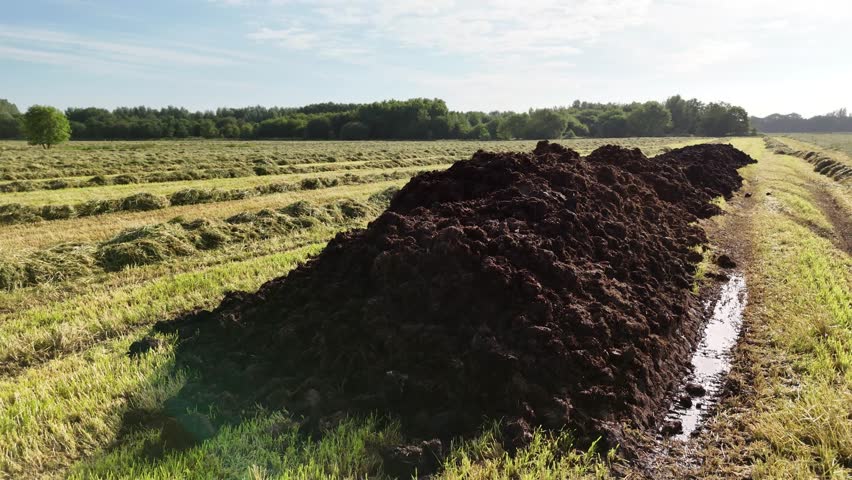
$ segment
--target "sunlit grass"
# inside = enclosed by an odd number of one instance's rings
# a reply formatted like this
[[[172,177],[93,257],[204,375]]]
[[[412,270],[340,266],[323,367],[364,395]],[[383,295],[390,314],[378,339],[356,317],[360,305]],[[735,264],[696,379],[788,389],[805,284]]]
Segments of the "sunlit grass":
[[[765,203],[755,210],[753,240],[756,262],[749,278],[751,289],[760,293],[759,308],[751,310],[759,337],[767,339],[761,348],[762,363],[755,366],[756,410],[747,414],[744,420],[754,441],[750,455],[755,459],[754,478],[849,478],[852,459],[852,311],[852,259],[800,221],[818,224],[826,220],[809,196],[798,194],[800,180],[832,182],[811,172],[808,164],[797,158],[760,152],[761,199]],[[767,376],[768,370],[762,370],[774,360],[789,365],[790,369]],[[789,193],[765,196],[764,191]]]
[[[7,319],[0,326],[0,372],[43,361],[70,352],[78,351],[102,341],[125,334],[134,329],[174,315],[184,310],[215,305],[227,290],[252,290],[257,288],[262,282],[283,274],[322,249],[323,244],[314,244],[294,250],[202,269],[197,271],[162,277],[146,282],[75,297],[58,303],[29,309],[21,314]]]

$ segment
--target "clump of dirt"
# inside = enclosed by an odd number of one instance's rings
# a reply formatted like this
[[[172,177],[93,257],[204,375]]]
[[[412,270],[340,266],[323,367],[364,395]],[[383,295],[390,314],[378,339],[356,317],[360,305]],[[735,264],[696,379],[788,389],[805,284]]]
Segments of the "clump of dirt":
[[[700,305],[689,289],[699,256],[693,247],[707,240],[695,220],[720,212],[709,200],[730,195],[743,182],[735,170],[755,161],[729,145],[701,145],[678,149],[650,159],[638,151],[607,145],[585,157],[554,143],[540,142],[533,153],[478,153],[445,171],[419,174],[395,195],[387,211],[365,229],[339,234],[317,258],[286,276],[266,283],[256,294],[232,293],[213,312],[201,311],[157,326],[160,331],[179,332],[178,365],[194,368],[201,376],[185,388],[188,397],[203,399],[203,389],[214,383],[221,391],[209,397],[240,398],[242,404],[258,402],[304,415],[309,426],[342,411],[377,411],[397,415],[409,436],[427,439],[473,434],[486,420],[503,418],[509,449],[529,440],[531,428],[572,429],[586,446],[602,434],[605,446],[623,441],[619,424],[626,422],[641,428],[654,427],[667,407],[666,398],[687,367],[701,323]]]

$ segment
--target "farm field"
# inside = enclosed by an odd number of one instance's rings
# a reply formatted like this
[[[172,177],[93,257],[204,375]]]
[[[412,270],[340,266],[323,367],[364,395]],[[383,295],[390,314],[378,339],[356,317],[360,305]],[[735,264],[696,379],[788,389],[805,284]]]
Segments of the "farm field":
[[[805,133],[793,133],[789,134],[783,134],[783,138],[789,138],[801,142],[812,144],[822,148],[844,154],[849,158],[852,158],[852,133],[815,133],[811,134]]]
[[[400,443],[403,431],[394,418],[352,416],[325,430],[319,438],[306,437],[286,411],[246,410],[240,420],[216,423],[217,412],[172,403],[176,393],[198,376],[190,369],[175,368],[177,336],[157,333],[158,348],[132,359],[126,354],[133,343],[150,334],[152,325],[198,308],[214,308],[230,291],[254,291],[268,280],[285,275],[317,254],[339,232],[362,227],[382,212],[394,192],[419,172],[443,169],[479,150],[529,152],[536,142],[260,142],[188,141],[180,142],[74,142],[45,151],[16,142],[0,142],[0,209],[39,213],[0,225],[0,478],[381,478],[380,447]],[[615,450],[573,451],[571,435],[536,432],[528,447],[511,458],[504,454],[496,426],[483,425],[481,436],[452,445],[439,476],[447,479],[645,477],[652,472],[659,477],[847,478],[852,471],[852,374],[852,252],[848,251],[852,190],[818,174],[804,159],[774,153],[757,137],[725,140],[759,161],[740,170],[746,184],[730,200],[719,202],[726,214],[703,220],[711,245],[737,252],[749,291],[742,341],[735,351],[730,389],[700,435],[685,446],[664,442],[669,453],[646,465],[627,464]],[[137,413],[179,409],[208,438],[202,443],[163,452],[154,446],[165,426]],[[716,140],[695,138],[560,140],[584,155],[607,143],[639,148],[650,157],[667,149]],[[79,206],[88,202],[113,202],[142,193],[165,200],[150,208],[105,210],[81,215]],[[793,140],[844,150],[844,136],[795,136]],[[194,194],[198,202],[175,201],[182,192],[252,192],[245,194]],[[42,211],[73,205],[68,214],[47,220]]]
[[[336,232],[363,225],[383,209],[388,189],[398,188],[419,171],[445,167],[481,148],[529,151],[534,142],[193,142],[73,142],[45,152],[17,142],[0,142],[0,162],[6,182],[32,182],[33,190],[0,192],[0,205],[20,203],[42,206],[104,200],[139,193],[166,194],[185,189],[246,188],[266,183],[341,176],[349,172],[400,175],[396,179],[341,185],[187,205],[170,205],[147,211],[117,212],[74,218],[0,226],[0,322],[3,422],[0,458],[2,474],[11,478],[27,473],[51,477],[66,475],[77,462],[103,451],[118,439],[121,415],[136,401],[154,401],[181,383],[168,372],[168,348],[142,363],[129,362],[124,355],[128,346],[156,322],[193,308],[215,306],[227,290],[255,290],[262,282],[281,275],[320,250]],[[125,184],[85,185],[87,175],[144,177],[151,172],[227,171],[230,176],[167,181]],[[623,139],[652,153],[700,139]],[[257,175],[258,165],[279,169],[323,166],[317,171]],[[600,139],[568,142],[586,153],[603,143]],[[40,188],[44,179],[84,182],[74,186]],[[366,425],[359,425],[351,434],[372,435]],[[256,421],[269,422],[276,418],[273,413]],[[233,465],[226,471],[237,471],[250,465]],[[425,159],[427,165],[409,165]]]

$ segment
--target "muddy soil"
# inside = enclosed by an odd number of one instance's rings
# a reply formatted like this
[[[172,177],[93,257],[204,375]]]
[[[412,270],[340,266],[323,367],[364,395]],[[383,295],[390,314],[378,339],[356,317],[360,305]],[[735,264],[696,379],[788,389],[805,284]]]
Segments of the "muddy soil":
[[[485,419],[503,419],[506,446],[511,450],[528,442],[534,426],[575,431],[581,448],[603,434],[602,447],[620,444],[622,455],[632,455],[622,425],[655,430],[665,413],[668,399],[686,372],[703,323],[700,302],[690,289],[699,255],[694,247],[707,241],[696,221],[720,212],[709,200],[718,196],[729,197],[743,182],[736,169],[755,161],[730,145],[698,145],[647,158],[638,150],[606,146],[585,157],[554,143],[541,142],[532,153],[478,153],[444,171],[419,174],[394,197],[388,210],[366,228],[338,235],[317,258],[287,276],[268,282],[256,293],[231,293],[213,312],[201,311],[158,325],[158,331],[179,333],[177,364],[199,373],[181,392],[182,406],[215,401],[220,412],[235,411],[254,402],[304,415],[306,430],[321,430],[323,423],[344,413],[377,411],[398,417],[410,438],[444,439],[475,434]]]

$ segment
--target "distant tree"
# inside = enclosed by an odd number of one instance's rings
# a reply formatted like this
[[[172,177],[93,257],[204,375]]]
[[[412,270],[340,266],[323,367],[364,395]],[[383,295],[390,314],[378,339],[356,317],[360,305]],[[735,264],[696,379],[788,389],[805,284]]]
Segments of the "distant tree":
[[[30,145],[39,145],[46,149],[52,146],[66,141],[70,138],[71,128],[68,120],[62,112],[55,108],[47,106],[34,105],[30,107],[23,117],[23,129],[26,137]]]
[[[20,115],[20,112],[15,104],[12,103],[5,99],[0,99],[0,113],[7,113],[13,117]]]
[[[490,120],[485,124],[489,132],[490,139],[498,139],[498,133],[500,126],[502,123],[502,118],[496,116]]]
[[[201,137],[210,139],[219,137],[220,134],[213,120],[209,119],[203,119],[198,122],[196,129],[196,134]]]
[[[21,135],[20,118],[20,113],[16,105],[5,99],[0,99],[0,139],[12,139],[17,138]]]
[[[471,111],[466,114],[469,124],[473,127],[485,122],[483,122],[485,114],[482,112]]]
[[[11,139],[18,138],[20,134],[20,127],[18,119],[10,113],[3,111],[5,112],[0,112],[0,139]]]
[[[370,129],[366,124],[356,121],[345,123],[340,131],[340,140],[364,140],[369,138]]]
[[[727,117],[727,133],[730,135],[736,135],[743,136],[751,134],[750,127],[749,116],[744,108],[737,106],[732,106],[728,108]]]
[[[449,131],[449,137],[459,139],[466,138],[472,128],[465,114],[458,112],[451,112],[447,115]]]
[[[191,136],[192,126],[190,120],[183,118],[179,118],[174,121],[173,128],[173,136],[176,138],[186,138]]]
[[[253,138],[254,134],[254,125],[250,123],[245,123],[240,126],[240,139],[249,139]]]
[[[632,110],[627,116],[627,124],[631,134],[638,136],[660,136],[666,133],[667,129],[671,126],[671,114],[663,105],[658,102],[651,101],[643,104]]]
[[[241,129],[239,124],[236,118],[232,117],[224,117],[217,121],[216,124],[217,128],[223,137],[232,139],[241,137]]]
[[[565,118],[551,109],[539,109],[531,112],[529,116],[529,120],[527,124],[526,138],[537,139],[553,139],[561,137],[565,129],[567,122]]]
[[[450,138],[450,129],[448,116],[445,114],[432,117],[429,123],[429,130],[431,139],[443,139]]]
[[[529,117],[527,114],[521,114],[511,113],[500,124],[497,131],[497,136],[499,139],[508,140],[516,138],[522,138],[525,134]]]
[[[628,136],[628,131],[627,118],[623,110],[613,108],[603,112],[598,118],[597,131],[597,136],[607,138],[616,138]]]
[[[416,98],[407,100],[390,100],[365,104],[322,103],[296,108],[269,107],[219,108],[215,111],[193,112],[172,106],[156,109],[145,107],[121,107],[110,111],[98,108],[69,108],[66,112],[74,139],[105,139],[183,138],[194,136],[254,139],[340,138],[387,139],[460,139],[484,137],[483,130],[476,128],[484,124],[491,139],[558,137],[562,136],[621,137],[631,134],[656,135],[665,133],[694,134],[708,130],[724,130],[729,133],[742,132],[750,119],[743,116],[744,112],[728,105],[718,124],[704,117],[704,105],[696,99],[688,100],[675,95],[666,101],[665,108],[672,117],[672,128],[662,133],[654,120],[663,118],[656,103],[653,107],[639,103],[623,104],[574,101],[571,106],[534,110],[520,114],[512,112],[450,111],[441,99]],[[842,110],[805,120],[798,116],[773,116],[753,120],[758,128],[783,128],[787,131],[848,131],[852,126],[852,118]],[[19,120],[16,107],[7,101],[0,101],[0,136],[15,136],[15,127],[10,118]]]
[[[581,109],[572,107],[571,115],[585,126],[589,135],[594,136],[598,130],[599,117],[602,112],[597,109]],[[575,105],[579,102],[575,101]]]
[[[307,139],[328,139],[331,135],[332,129],[331,120],[327,117],[324,116],[318,117],[312,119],[307,122],[305,130],[305,135]]]
[[[565,132],[564,134],[565,138],[573,138],[579,136],[584,137],[589,135],[589,131],[588,127],[576,118],[570,115],[565,115],[566,125]]]
[[[712,136],[741,135],[748,135],[750,128],[749,119],[746,112],[742,107],[734,106],[721,102],[719,103],[710,103],[704,110],[700,123],[700,130],[703,135]]]
[[[680,95],[676,95],[667,99],[665,104],[671,115],[672,123],[672,133],[683,135],[689,135],[697,133],[703,107],[702,103],[696,99],[684,100]]]
[[[487,126],[483,123],[479,123],[472,127],[468,133],[467,139],[475,140],[490,140],[491,136]]]

